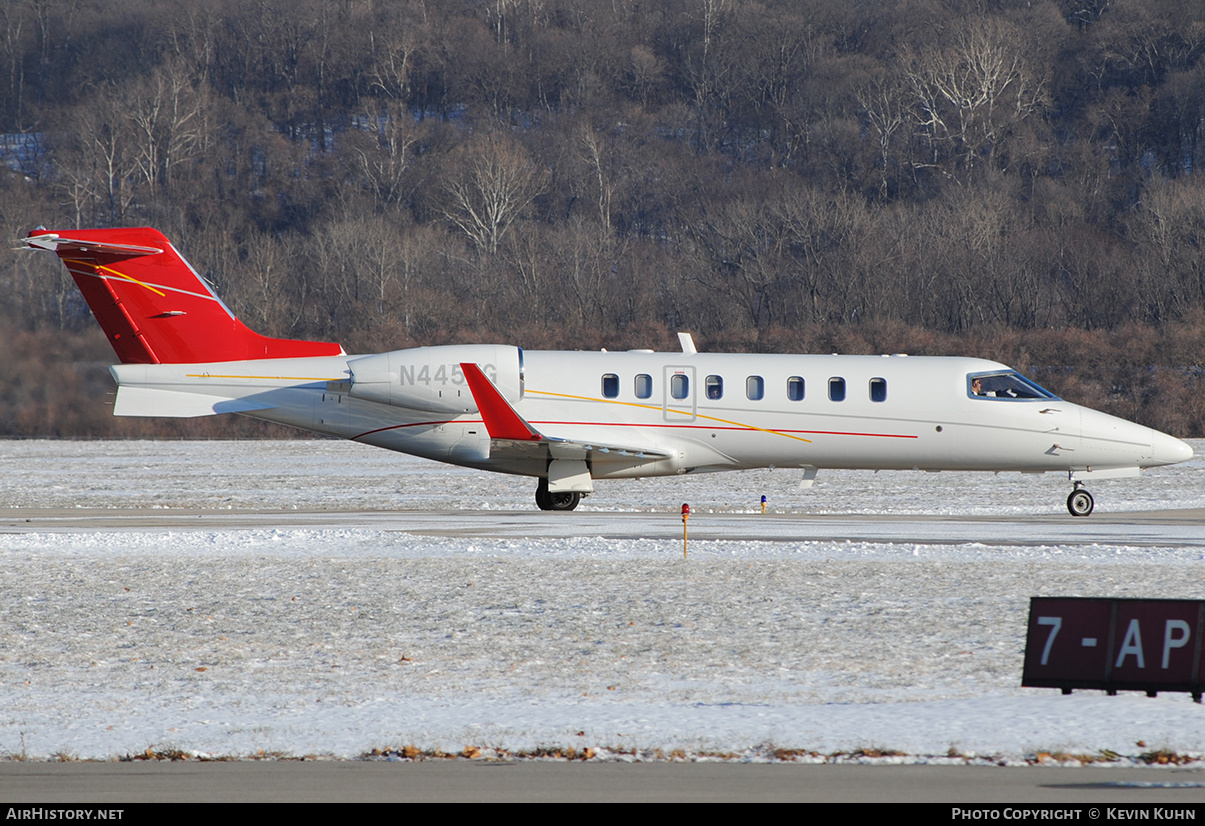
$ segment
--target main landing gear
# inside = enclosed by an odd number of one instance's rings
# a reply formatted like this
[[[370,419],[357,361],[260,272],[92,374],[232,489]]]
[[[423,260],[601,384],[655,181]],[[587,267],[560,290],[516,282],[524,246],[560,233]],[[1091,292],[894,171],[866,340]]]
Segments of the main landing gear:
[[[582,495],[577,492],[549,492],[547,478],[539,478],[535,498],[538,508],[545,511],[573,511],[578,505]]]
[[[1071,515],[1077,517],[1082,517],[1090,515],[1093,511],[1094,507],[1094,498],[1087,490],[1083,488],[1083,482],[1075,481],[1073,490],[1067,499],[1067,507]]]

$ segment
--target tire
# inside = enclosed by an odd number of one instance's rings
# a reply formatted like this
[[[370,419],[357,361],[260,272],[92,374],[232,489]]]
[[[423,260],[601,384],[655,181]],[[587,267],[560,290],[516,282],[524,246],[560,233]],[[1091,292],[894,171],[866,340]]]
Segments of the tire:
[[[549,494],[551,502],[551,510],[562,511],[572,511],[577,507],[580,501],[581,494],[576,492],[559,492]]]
[[[1084,517],[1090,515],[1094,509],[1094,500],[1091,494],[1087,490],[1081,489],[1077,489],[1072,491],[1067,500],[1067,507],[1070,514],[1075,517]]]
[[[561,492],[553,493],[549,491],[547,478],[540,478],[538,482],[535,497],[536,503],[540,510],[549,511],[572,511],[578,506],[582,494],[575,492]]]
[[[553,509],[553,504],[552,495],[548,489],[548,482],[546,478],[540,478],[538,481],[535,496],[536,503],[539,509],[543,511],[548,511]]]

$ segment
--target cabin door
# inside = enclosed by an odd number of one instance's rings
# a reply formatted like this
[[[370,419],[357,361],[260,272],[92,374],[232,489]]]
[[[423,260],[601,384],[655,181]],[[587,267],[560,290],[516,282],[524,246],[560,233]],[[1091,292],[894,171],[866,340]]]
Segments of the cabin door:
[[[685,423],[694,422],[696,415],[696,391],[695,370],[693,366],[665,366],[663,377],[664,396],[663,413],[666,422],[677,423]]]

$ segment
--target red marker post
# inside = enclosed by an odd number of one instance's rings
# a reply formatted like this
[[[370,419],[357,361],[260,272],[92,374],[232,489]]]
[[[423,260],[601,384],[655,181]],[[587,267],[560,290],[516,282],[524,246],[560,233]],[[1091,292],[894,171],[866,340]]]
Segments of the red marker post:
[[[684,559],[687,559],[687,521],[690,514],[690,507],[688,503],[683,503],[681,510],[681,514],[683,525],[683,541]]]

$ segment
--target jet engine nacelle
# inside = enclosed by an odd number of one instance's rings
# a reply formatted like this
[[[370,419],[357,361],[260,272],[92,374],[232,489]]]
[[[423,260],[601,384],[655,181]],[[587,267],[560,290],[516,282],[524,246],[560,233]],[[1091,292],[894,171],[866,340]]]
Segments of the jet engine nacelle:
[[[448,345],[399,350],[352,359],[347,363],[352,375],[349,395],[356,398],[401,407],[453,415],[476,412],[478,408],[460,365],[464,363],[476,363],[508,402],[514,404],[522,397],[521,353],[518,347],[499,345]]]

